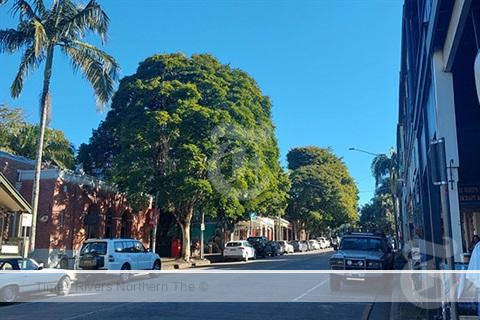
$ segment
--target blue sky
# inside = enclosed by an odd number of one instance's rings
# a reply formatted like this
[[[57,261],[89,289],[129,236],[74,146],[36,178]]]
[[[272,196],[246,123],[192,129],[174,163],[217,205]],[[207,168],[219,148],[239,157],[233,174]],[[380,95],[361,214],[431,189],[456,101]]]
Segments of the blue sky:
[[[312,0],[269,0],[247,1],[213,0],[209,1],[99,0],[111,18],[110,39],[104,49],[116,57],[122,68],[122,77],[134,73],[140,61],[155,53],[183,52],[188,55],[195,53],[209,53],[215,55],[220,61],[245,70],[258,82],[264,94],[271,97],[273,104],[273,115],[283,163],[288,150],[297,146],[314,145],[333,148],[335,153],[343,157],[360,188],[360,203],[366,203],[373,195],[374,182],[370,172],[371,155],[347,150],[351,146],[377,153],[387,153],[395,143],[402,4],[402,0]],[[92,131],[107,114],[96,110],[93,93],[86,81],[78,74],[73,74],[70,66],[58,50],[54,66],[52,92],[53,110],[51,127],[63,130],[75,146],[87,141]],[[19,56],[0,55],[0,103],[23,108],[30,121],[38,121],[38,100],[41,87],[41,71],[30,75],[20,98],[12,100],[9,95],[9,88],[19,62]],[[6,7],[0,9],[0,28],[11,27],[15,25]]]

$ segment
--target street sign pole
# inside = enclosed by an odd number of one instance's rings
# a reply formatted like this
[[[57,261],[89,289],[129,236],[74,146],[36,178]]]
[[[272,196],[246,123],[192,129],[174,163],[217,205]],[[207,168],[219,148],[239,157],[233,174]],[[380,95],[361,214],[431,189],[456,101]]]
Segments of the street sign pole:
[[[202,209],[201,218],[201,222],[200,245],[200,256],[203,261],[204,258],[204,232],[205,228],[204,213]]]

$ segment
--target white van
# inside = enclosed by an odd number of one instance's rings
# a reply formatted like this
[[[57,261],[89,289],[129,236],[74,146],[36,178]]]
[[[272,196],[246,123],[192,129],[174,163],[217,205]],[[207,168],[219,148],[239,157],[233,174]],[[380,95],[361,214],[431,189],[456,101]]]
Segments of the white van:
[[[84,242],[80,251],[78,262],[78,268],[82,270],[161,270],[161,261],[159,255],[147,250],[140,241],[132,239],[89,239]],[[120,273],[120,279],[123,283],[129,280],[131,273]],[[153,277],[159,274],[149,274]]]

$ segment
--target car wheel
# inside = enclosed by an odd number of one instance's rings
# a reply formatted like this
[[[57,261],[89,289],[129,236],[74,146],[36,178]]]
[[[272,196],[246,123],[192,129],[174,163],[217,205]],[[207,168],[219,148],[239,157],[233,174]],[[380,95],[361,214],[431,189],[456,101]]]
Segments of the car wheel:
[[[157,271],[161,270],[161,264],[159,260],[156,260],[153,265],[152,270],[155,271],[154,273],[150,273],[150,277],[152,278],[156,278],[160,276],[160,275],[161,274],[157,273]]]
[[[331,291],[339,291],[341,286],[341,280],[338,276],[332,275],[330,275],[330,279],[329,284],[330,282],[330,287]]]
[[[125,272],[124,274],[123,271],[120,275],[120,282],[125,283],[130,279],[130,273]],[[124,264],[121,269],[122,271],[131,270],[130,266],[128,264]]]
[[[248,262],[249,258],[248,259],[248,254],[246,254],[244,258],[244,261],[247,262]]]
[[[8,286],[4,288],[3,288],[0,293],[0,298],[3,303],[12,303],[16,301],[17,299],[18,294],[18,290],[16,286]]]
[[[56,291],[57,294],[60,295],[67,295],[70,293],[71,289],[71,279],[67,276],[63,276],[59,281],[57,284]]]

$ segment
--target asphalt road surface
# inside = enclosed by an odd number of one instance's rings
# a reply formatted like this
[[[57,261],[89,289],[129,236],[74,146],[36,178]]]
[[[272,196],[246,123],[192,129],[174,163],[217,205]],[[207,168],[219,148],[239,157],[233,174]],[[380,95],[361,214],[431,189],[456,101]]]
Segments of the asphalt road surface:
[[[19,303],[8,306],[0,307],[0,320],[29,319],[126,319],[262,319],[373,319],[377,320],[388,319],[389,313],[389,303],[374,303],[376,301],[388,300],[388,294],[375,286],[355,285],[344,286],[340,292],[331,292],[329,286],[329,275],[316,273],[291,273],[291,270],[327,270],[329,253],[311,253],[297,254],[246,262],[221,263],[194,270],[209,272],[200,274],[162,274],[159,278],[136,277],[126,285],[120,285],[114,281],[106,281],[88,286],[83,283],[76,284],[70,295],[58,297],[52,294],[31,296],[32,302]],[[245,273],[246,270],[258,270],[259,273]]]

